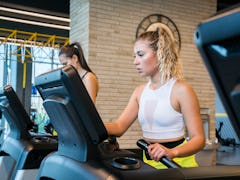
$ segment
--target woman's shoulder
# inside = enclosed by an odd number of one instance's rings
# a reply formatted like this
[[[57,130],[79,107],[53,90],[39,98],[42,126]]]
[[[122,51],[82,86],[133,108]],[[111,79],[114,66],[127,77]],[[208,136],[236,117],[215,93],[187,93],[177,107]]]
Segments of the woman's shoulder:
[[[180,95],[183,95],[187,93],[192,92],[194,91],[192,87],[189,83],[184,80],[176,80],[176,81],[173,87],[173,92]]]
[[[147,83],[142,84],[138,85],[135,89],[137,91],[141,91],[146,87]]]
[[[141,97],[140,96],[142,93],[147,84],[148,83],[144,83],[144,84],[139,85],[135,88],[134,92],[137,97]]]
[[[98,81],[98,80],[95,74],[91,72],[87,72],[87,73],[82,80],[86,87],[87,86],[92,88],[96,88],[97,92],[98,90],[98,86],[99,88]]]
[[[192,88],[192,86],[187,82],[184,80],[178,79],[175,81],[174,88],[181,90],[183,90],[187,88]]]
[[[82,79],[91,80],[97,80],[97,77],[94,73],[87,71],[86,72],[84,75],[83,77],[82,75]]]

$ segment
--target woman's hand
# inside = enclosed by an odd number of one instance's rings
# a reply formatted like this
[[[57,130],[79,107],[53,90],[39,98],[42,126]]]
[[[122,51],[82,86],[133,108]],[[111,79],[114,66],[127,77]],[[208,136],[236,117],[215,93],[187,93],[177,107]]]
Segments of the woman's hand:
[[[158,162],[163,156],[165,156],[171,159],[175,157],[175,156],[172,150],[158,143],[153,143],[155,144],[150,144],[148,147],[148,152],[151,158],[152,159]]]

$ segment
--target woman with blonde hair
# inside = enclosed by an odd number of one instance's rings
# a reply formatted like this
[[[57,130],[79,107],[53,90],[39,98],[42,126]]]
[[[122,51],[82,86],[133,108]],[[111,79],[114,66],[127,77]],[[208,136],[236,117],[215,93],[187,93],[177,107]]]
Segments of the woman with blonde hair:
[[[158,169],[166,167],[159,161],[161,157],[166,156],[176,162],[183,167],[198,167],[194,154],[201,150],[205,144],[205,138],[203,126],[200,114],[199,102],[195,93],[191,86],[183,80],[181,64],[179,61],[179,55],[176,42],[170,30],[164,26],[160,26],[155,30],[146,32],[140,35],[137,39],[134,46],[134,64],[138,73],[143,77],[148,77],[149,81],[143,85],[139,85],[134,91],[125,109],[116,121],[104,124],[109,134],[118,137],[124,134],[134,121],[138,119],[142,129],[142,135],[144,139],[150,143],[147,152],[143,153],[143,161]],[[186,139],[186,132],[187,130],[189,139]]]

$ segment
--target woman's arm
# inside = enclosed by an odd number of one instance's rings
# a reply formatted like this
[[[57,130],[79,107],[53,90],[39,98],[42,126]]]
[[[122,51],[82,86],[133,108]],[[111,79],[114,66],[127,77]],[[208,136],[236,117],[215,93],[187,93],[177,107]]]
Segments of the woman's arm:
[[[139,88],[136,88],[131,96],[127,106],[117,120],[113,122],[105,123],[105,126],[107,130],[109,135],[113,135],[118,137],[122,136],[136,119],[138,114],[138,104]]]
[[[173,151],[174,156],[181,157],[191,155],[196,153],[202,149],[204,147],[205,143],[205,135],[202,121],[200,113],[200,109],[198,100],[196,95],[192,87],[183,81],[181,81],[176,83],[176,99],[177,97],[179,103],[180,111],[183,115],[183,116],[187,130],[189,137],[189,141],[188,139],[187,143],[182,146],[174,148]]]

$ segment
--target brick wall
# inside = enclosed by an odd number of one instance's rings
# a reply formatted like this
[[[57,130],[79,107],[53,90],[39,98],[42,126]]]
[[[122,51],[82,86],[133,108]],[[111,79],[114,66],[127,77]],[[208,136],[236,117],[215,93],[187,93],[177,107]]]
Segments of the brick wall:
[[[136,28],[143,18],[151,14],[158,13],[166,16],[173,20],[180,32],[181,36],[181,59],[183,66],[184,74],[186,81],[192,85],[196,92],[200,102],[200,107],[206,107],[210,109],[210,138],[215,137],[215,125],[214,121],[215,107],[215,91],[210,78],[195,46],[193,36],[195,30],[200,21],[205,19],[216,12],[216,0],[205,0],[201,1],[191,0],[180,1],[176,0],[153,0],[149,1],[135,0],[70,0],[70,12],[71,22],[70,41],[80,41],[84,49],[86,57],[91,67],[98,77],[100,85],[100,89],[97,101],[97,108],[104,122],[110,121],[114,121],[120,114],[125,107],[131,94],[136,86],[141,83],[146,81],[146,79],[140,78],[135,69],[133,62],[133,45],[135,38]],[[124,135],[118,139],[122,148],[132,148],[136,147],[136,140],[141,137],[141,131],[137,120]]]
[[[84,51],[85,57],[88,59],[89,39],[89,1],[87,0],[71,0],[70,3],[70,20],[71,18],[70,27],[71,27],[70,34],[70,43],[76,41],[80,42],[82,47]]]

